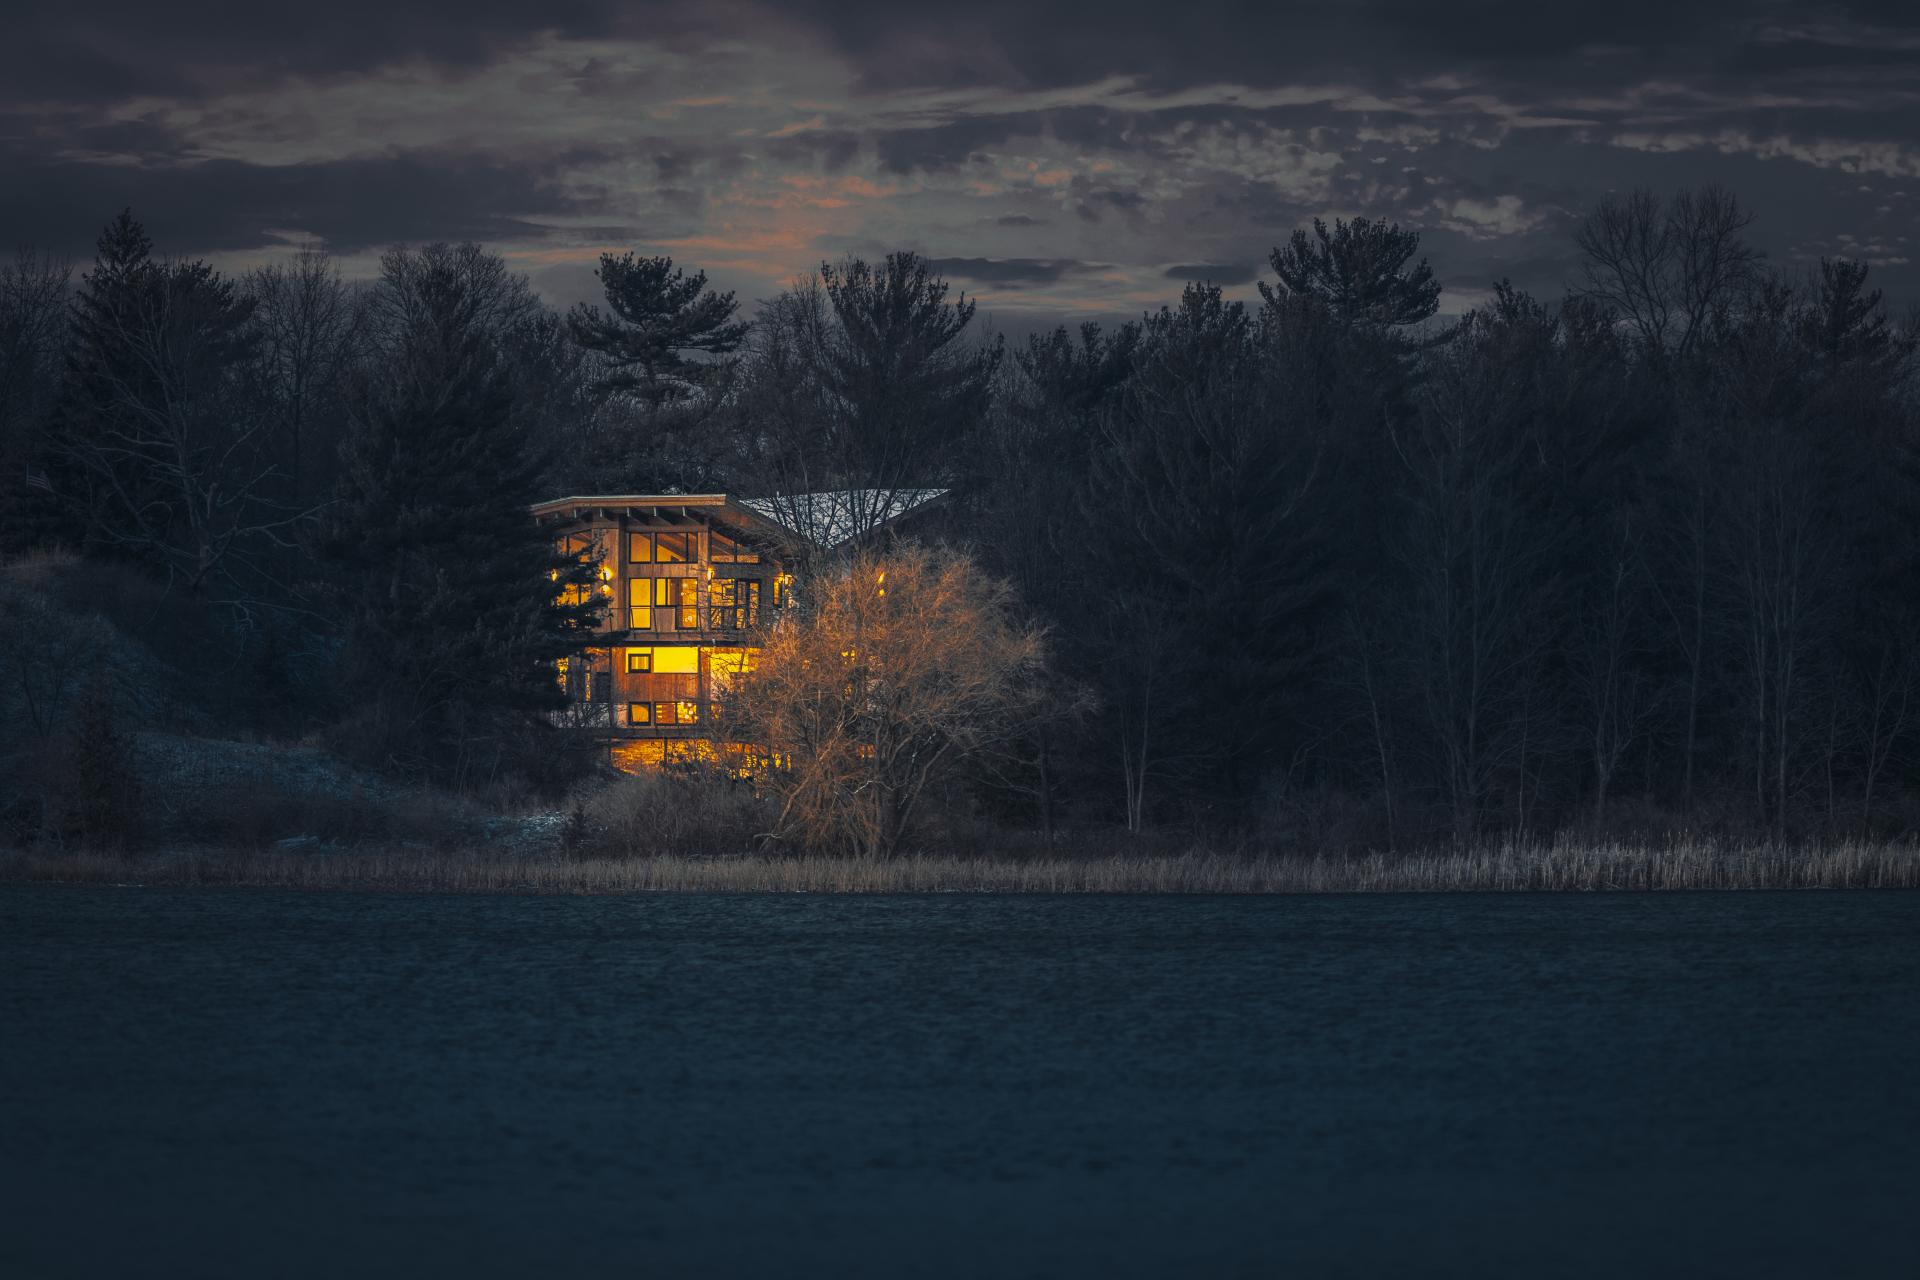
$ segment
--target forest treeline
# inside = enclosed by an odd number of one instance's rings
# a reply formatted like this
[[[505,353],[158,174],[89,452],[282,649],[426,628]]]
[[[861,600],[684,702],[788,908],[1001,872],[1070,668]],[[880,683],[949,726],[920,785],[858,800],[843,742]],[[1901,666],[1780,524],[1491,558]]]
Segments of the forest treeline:
[[[321,742],[372,767],[474,789],[501,780],[552,791],[582,766],[537,715],[558,695],[545,663],[577,646],[589,614],[554,603],[551,574],[571,575],[525,512],[532,501],[579,492],[873,493],[857,534],[877,536],[892,492],[950,489],[938,520],[918,532],[962,547],[1045,628],[1052,697],[954,784],[977,810],[1010,823],[1202,827],[1330,847],[1391,848],[1518,834],[1714,832],[1740,838],[1892,837],[1920,826],[1920,424],[1914,323],[1891,316],[1865,264],[1832,258],[1797,274],[1770,265],[1749,241],[1750,214],[1724,190],[1612,197],[1580,224],[1576,275],[1555,298],[1499,284],[1466,316],[1439,316],[1440,286],[1412,231],[1362,218],[1302,229],[1274,250],[1253,304],[1201,283],[1132,324],[1057,330],[1007,344],[916,254],[830,264],[752,309],[663,258],[605,257],[603,303],[559,314],[477,245],[394,249],[373,282],[351,283],[318,251],[232,277],[157,253],[130,214],[109,224],[90,267],[24,254],[0,274],[0,539],[17,565],[40,560],[50,583],[195,674],[194,704],[230,728]],[[39,680],[104,733],[180,713],[124,684],[108,656],[46,632],[13,596],[6,640],[19,681]],[[57,723],[8,742],[18,761]]]

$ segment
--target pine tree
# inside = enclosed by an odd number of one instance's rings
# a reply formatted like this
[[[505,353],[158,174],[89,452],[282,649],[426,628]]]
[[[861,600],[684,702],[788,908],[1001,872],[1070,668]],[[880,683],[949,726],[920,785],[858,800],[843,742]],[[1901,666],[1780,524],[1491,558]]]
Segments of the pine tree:
[[[1091,670],[1118,685],[1108,708],[1127,760],[1130,825],[1138,825],[1146,778],[1187,775],[1193,795],[1243,802],[1299,741],[1302,697],[1323,659],[1312,633],[1332,596],[1320,449],[1288,384],[1263,360],[1257,327],[1242,304],[1225,300],[1216,285],[1189,285],[1179,306],[1147,318],[1132,376],[1111,405],[1081,497],[1085,553],[1097,569],[1091,610],[1106,614],[1092,631]]]
[[[359,394],[343,457],[345,490],[330,537],[346,631],[346,686],[356,698],[357,748],[386,766],[460,782],[494,770],[511,757],[534,761],[538,713],[561,703],[551,664],[576,649],[596,612],[592,584],[597,566],[558,555],[531,515],[544,460],[513,417],[510,373],[500,353],[499,326],[513,315],[501,302],[517,285],[500,260],[471,246],[436,246],[387,254],[376,301],[384,325],[376,368]]]
[[[253,302],[204,262],[155,262],[143,228],[125,210],[101,235],[96,265],[85,276],[74,302],[66,384],[48,443],[53,483],[72,526],[88,548],[133,560],[192,590],[238,605],[278,593],[260,590],[261,562],[286,543],[302,514],[276,502],[270,493],[277,474],[264,425],[240,403],[240,370],[254,352]]]
[[[1000,338],[972,342],[966,335],[977,305],[963,295],[949,301],[949,285],[923,257],[911,252],[895,252],[876,265],[857,258],[822,266],[818,282],[789,294],[774,322],[788,327],[795,374],[808,382],[799,415],[775,417],[759,439],[767,486],[782,495],[825,489],[849,491],[844,515],[853,539],[864,540],[899,511],[913,490],[956,484],[971,461],[1005,349]]]
[[[113,455],[109,469],[100,472],[86,465],[85,458],[111,437],[124,414],[115,386],[151,389],[151,376],[144,376],[124,336],[138,328],[142,290],[151,289],[156,266],[152,260],[152,241],[126,208],[97,237],[95,266],[83,274],[70,306],[65,384],[40,451],[40,462],[50,479],[65,539],[96,543],[116,487],[138,506],[148,489],[127,457]]]
[[[602,383],[604,389],[632,392],[653,410],[693,394],[706,365],[689,353],[719,358],[737,351],[749,326],[733,319],[738,305],[733,293],[709,290],[704,271],[689,275],[666,257],[639,258],[630,253],[618,257],[605,253],[595,274],[603,285],[610,315],[591,305],[582,303],[569,315],[569,326],[577,344],[600,354],[614,370]]]
[[[1419,324],[1437,312],[1440,287],[1425,259],[1408,266],[1419,246],[1419,233],[1359,216],[1350,222],[1337,219],[1331,232],[1321,219],[1314,219],[1312,240],[1304,230],[1296,230],[1286,246],[1274,249],[1269,260],[1279,279],[1277,286],[1260,283],[1260,291],[1269,306],[1277,306],[1285,299],[1311,299],[1324,306],[1340,325],[1384,330]]]

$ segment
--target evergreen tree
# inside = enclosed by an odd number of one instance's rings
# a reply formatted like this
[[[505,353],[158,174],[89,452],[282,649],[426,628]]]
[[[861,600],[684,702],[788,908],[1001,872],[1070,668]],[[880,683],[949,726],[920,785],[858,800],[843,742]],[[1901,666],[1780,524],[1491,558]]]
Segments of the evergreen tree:
[[[511,378],[499,352],[501,299],[515,284],[499,260],[468,245],[387,253],[375,301],[381,316],[381,349],[358,399],[344,454],[345,488],[331,535],[346,634],[346,686],[355,700],[356,748],[387,766],[464,783],[490,776],[504,765],[537,766],[544,750],[537,713],[562,704],[552,664],[578,647],[597,610],[594,562],[559,555],[531,516],[544,461],[512,414]]]
[[[1256,325],[1241,304],[1224,300],[1218,286],[1192,285],[1177,309],[1164,309],[1146,322],[1133,375],[1111,406],[1082,497],[1084,549],[1100,568],[1088,603],[1106,615],[1093,634],[1092,668],[1110,687],[1109,714],[1128,763],[1129,792],[1144,792],[1148,778],[1183,779],[1190,799],[1242,805],[1300,742],[1308,709],[1303,699],[1322,656],[1317,634],[1333,588],[1324,526],[1322,457],[1314,431],[1301,429],[1291,387],[1262,356]],[[1130,793],[1130,818],[1136,826],[1147,803]]]
[[[1260,283],[1262,296],[1271,307],[1286,298],[1309,299],[1322,305],[1342,328],[1366,327],[1380,330],[1407,327],[1429,319],[1437,312],[1440,287],[1425,259],[1409,266],[1419,244],[1419,233],[1359,216],[1350,222],[1336,219],[1332,232],[1321,219],[1314,219],[1312,240],[1304,230],[1296,230],[1287,245],[1273,250],[1269,260],[1278,277],[1277,286]]]
[[[693,396],[709,363],[695,356],[722,357],[737,351],[749,327],[734,318],[738,305],[733,293],[710,290],[705,272],[676,269],[671,257],[638,257],[629,253],[619,256],[603,254],[596,275],[604,287],[609,314],[590,304],[580,304],[569,317],[569,327],[577,344],[601,355],[613,371],[602,381],[602,388],[632,393],[652,409]]]
[[[116,488],[137,508],[147,500],[148,488],[130,458],[103,451],[125,417],[118,386],[128,388],[136,399],[153,388],[126,339],[139,327],[142,293],[153,286],[152,240],[126,208],[97,237],[95,265],[81,276],[70,307],[65,382],[39,454],[55,494],[66,538],[96,547]],[[89,454],[106,465],[100,469],[86,465]]]
[[[923,257],[896,251],[877,266],[857,258],[821,267],[819,292],[808,291],[793,310],[806,371],[823,412],[803,419],[804,434],[771,441],[773,484],[784,493],[824,488],[850,491],[856,497],[848,513],[854,537],[866,536],[894,515],[906,490],[953,484],[960,476],[985,417],[1004,349],[1000,340],[976,344],[965,337],[976,307],[965,295],[949,302],[949,286]]]
[[[46,427],[60,387],[70,288],[70,270],[49,254],[20,252],[10,264],[0,264],[0,472],[26,482],[0,485],[0,547],[11,552],[48,539],[53,523],[50,482],[45,474]]]
[[[257,346],[253,302],[204,262],[156,262],[143,229],[125,210],[101,235],[96,265],[84,276],[73,306],[66,383],[48,444],[52,484],[87,548],[135,560],[194,592],[244,609],[278,595],[265,566],[305,515],[275,497],[278,472],[266,426],[243,402],[242,370]]]

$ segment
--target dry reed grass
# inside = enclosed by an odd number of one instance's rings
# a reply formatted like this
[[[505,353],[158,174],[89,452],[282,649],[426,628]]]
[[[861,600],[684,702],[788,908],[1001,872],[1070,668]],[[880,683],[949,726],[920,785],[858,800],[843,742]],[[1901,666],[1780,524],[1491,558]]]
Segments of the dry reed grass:
[[[408,849],[307,852],[184,851],[133,858],[87,853],[16,853],[0,855],[0,882],[186,885],[493,893],[598,894],[647,892],[840,893],[1133,893],[1232,894],[1384,892],[1638,891],[1642,890],[1920,888],[1920,845],[1843,843],[1785,849],[1733,847],[1678,841],[1668,845],[1499,845],[1471,851],[1339,856],[1238,855],[1198,850],[1179,855],[1008,858],[911,855],[889,858],[757,855],[698,857],[667,855],[626,859],[510,856]]]

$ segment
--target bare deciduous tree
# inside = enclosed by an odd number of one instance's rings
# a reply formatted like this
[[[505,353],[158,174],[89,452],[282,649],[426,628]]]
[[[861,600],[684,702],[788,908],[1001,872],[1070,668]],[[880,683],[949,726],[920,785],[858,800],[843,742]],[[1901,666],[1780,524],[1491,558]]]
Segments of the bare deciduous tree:
[[[273,415],[292,503],[298,504],[323,491],[344,422],[343,391],[350,366],[359,352],[364,309],[325,250],[308,246],[289,262],[255,269],[244,278],[245,293],[254,301],[259,344],[257,366],[264,404]],[[311,472],[317,467],[323,473],[316,484]]]
[[[1711,185],[1665,199],[1643,188],[1602,202],[1575,233],[1582,256],[1582,295],[1609,308],[1632,329],[1649,351],[1684,357],[1690,355],[1716,322],[1722,320],[1755,281],[1761,255],[1743,237],[1754,216],[1727,190]]]
[[[957,765],[1018,735],[1042,706],[1043,645],[1039,631],[1015,617],[1011,589],[957,553],[903,545],[883,553],[863,551],[840,573],[814,579],[797,616],[784,617],[765,638],[755,669],[739,678],[721,701],[721,719],[730,734],[770,754],[776,764],[764,776],[781,803],[773,838],[813,848],[848,847],[876,857],[896,852],[931,784]]]
[[[0,269],[0,443],[9,446],[20,439],[29,423],[48,410],[57,387],[59,355],[66,328],[66,301],[71,272],[67,264],[45,254],[23,250]]]
[[[1395,438],[1404,511],[1391,547],[1406,592],[1398,616],[1415,714],[1430,770],[1452,814],[1455,840],[1472,840],[1500,775],[1518,769],[1522,783],[1544,741],[1535,703],[1551,635],[1539,622],[1553,603],[1555,545],[1552,528],[1536,518],[1528,494],[1539,482],[1528,474],[1537,455],[1528,385],[1515,377],[1515,364],[1496,357],[1502,329],[1495,320],[1477,314],[1432,359],[1423,409]]]

